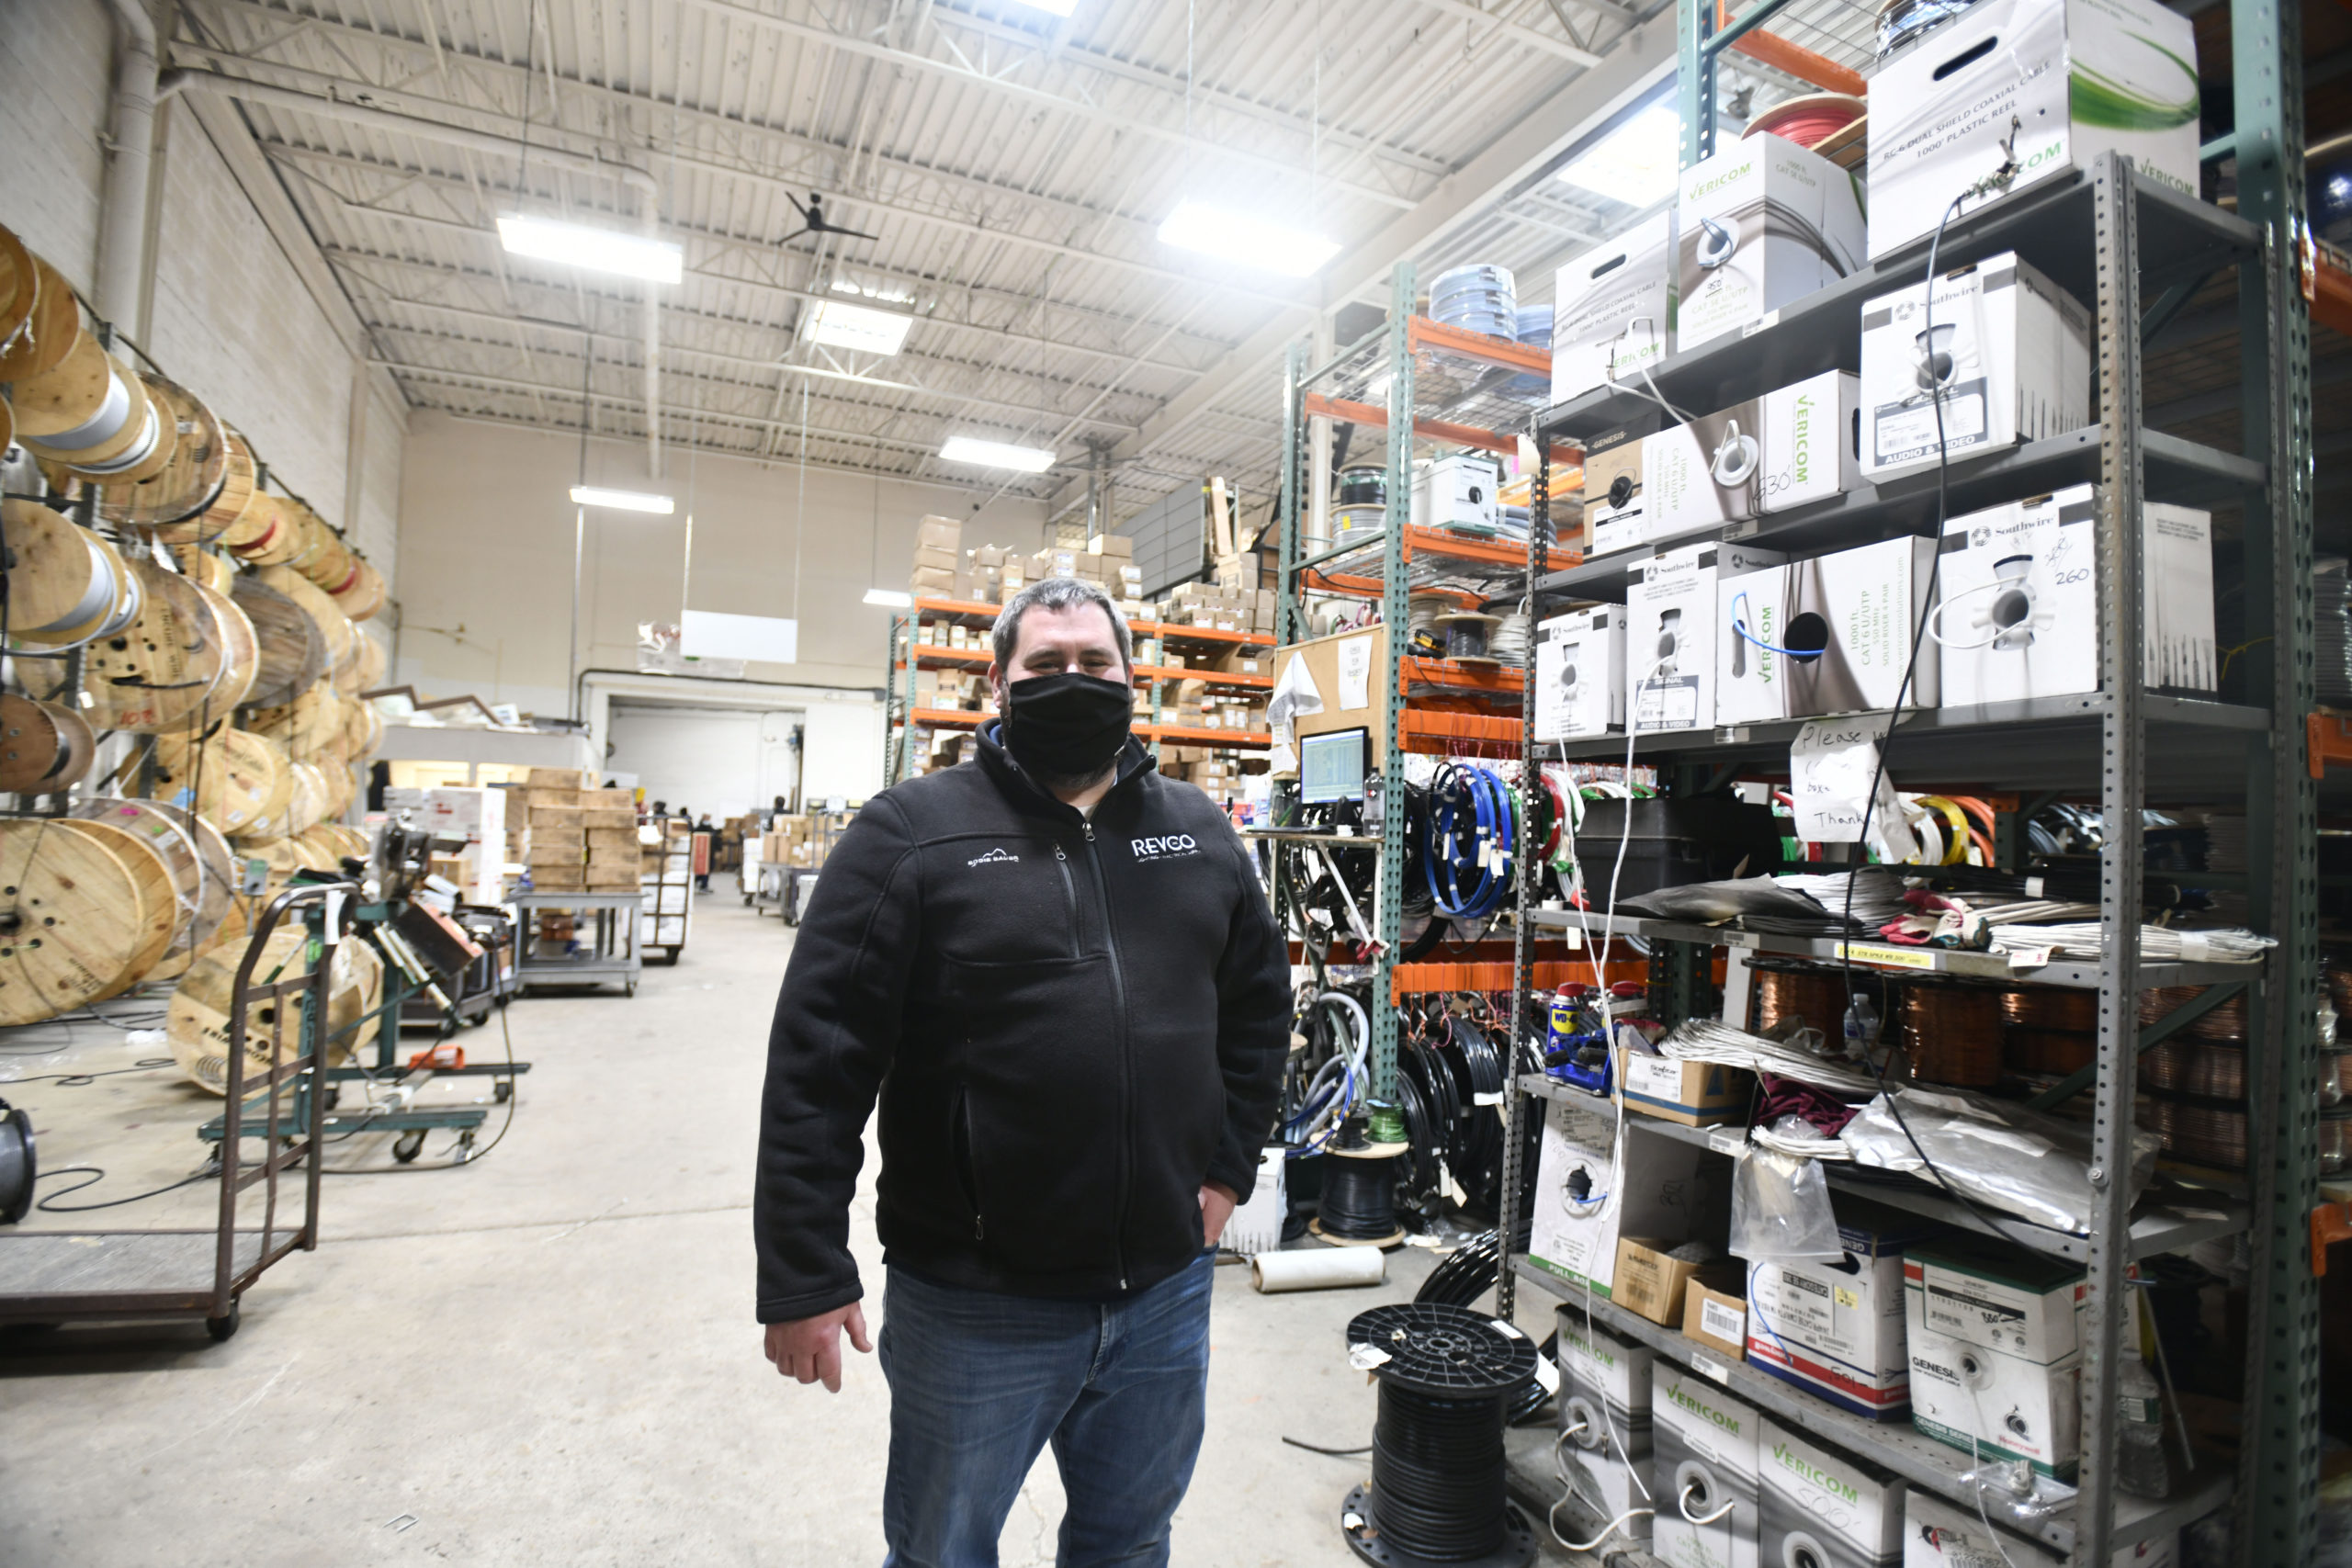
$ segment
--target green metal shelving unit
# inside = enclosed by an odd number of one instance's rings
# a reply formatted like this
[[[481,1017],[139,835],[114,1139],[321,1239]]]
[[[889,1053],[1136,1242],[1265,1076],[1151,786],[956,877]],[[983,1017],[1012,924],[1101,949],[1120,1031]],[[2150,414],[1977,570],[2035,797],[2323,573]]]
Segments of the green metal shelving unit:
[[[2104,960],[2066,976],[2102,994],[2093,1098],[2095,1224],[2087,1239],[2067,1238],[2089,1275],[2081,1495],[2064,1528],[2026,1528],[2080,1563],[2105,1564],[2115,1549],[2233,1501],[2237,1561],[2259,1565],[2309,1563],[2316,1551],[2318,1300],[2307,1224],[2318,1199],[2317,1047],[2307,1017],[2318,987],[2315,788],[2305,762],[2304,716],[2312,710],[2310,326],[2295,268],[2302,232],[2300,17],[2271,0],[2231,0],[2236,127],[2205,158],[2237,157],[2236,214],[2141,181],[2119,155],[2029,186],[1948,228],[1940,254],[1953,266],[2014,248],[2093,303],[2100,423],[1967,471],[1984,492],[1952,513],[2088,479],[2098,481],[2102,646],[2141,646],[2141,508],[2145,498],[2244,509],[2245,626],[2274,633],[2245,654],[2256,660],[2245,705],[2169,699],[2145,692],[2137,658],[2113,659],[2103,691],[2079,702],[1931,712],[1895,729],[1890,773],[1964,764],[1967,777],[2037,799],[2063,785],[2098,793],[2107,830],[2101,860]],[[2142,987],[2165,983],[2138,958],[2143,818],[2152,760],[2168,794],[2245,800],[2251,919],[2280,946],[2237,977],[2248,988],[2248,1168],[2238,1219],[2252,1253],[2243,1455],[2233,1486],[2206,1483],[2161,1506],[2115,1492],[2119,1354],[2127,1266],[2153,1245],[2133,1236],[2125,1182],[2105,1178],[2128,1161],[2138,1054],[2181,1022],[2136,1023]],[[1714,407],[1849,359],[1860,300],[1918,279],[1925,241],[1876,262],[1746,334],[1672,356],[1655,371],[1664,397]],[[2143,429],[2143,346],[2205,280],[2233,267],[2239,282],[2243,449],[2232,454]],[[1787,0],[1759,0],[1716,31],[1713,0],[1680,0],[1677,91],[1685,168],[1713,151],[1715,61],[1729,40],[1770,19]],[[1635,749],[1673,793],[1728,766],[1785,753],[1792,726],[1639,737]],[[1859,522],[1891,536],[1919,531],[1902,498],[1858,495],[1743,528],[1760,546],[1802,549]],[[1611,592],[1623,572],[1609,563],[1547,570],[1548,472],[1539,471],[1527,570],[1530,607]],[[1857,1422],[1838,1440],[1956,1497],[1962,1457],[1914,1454],[1894,1436]],[[1634,400],[1603,389],[1541,414],[1532,428],[1539,451],[1621,420]],[[1503,1236],[1513,1235],[1528,1121],[1541,1106],[1542,1080],[1511,1099]],[[1652,930],[1683,983],[1668,988],[1674,1008],[1697,1006],[1705,945]],[[1611,1324],[1674,1354],[1689,1343],[1611,1308]],[[1536,918],[1521,898],[1517,953],[1523,996]],[[1516,1279],[1550,1280],[1505,1258],[1498,1310],[1510,1312]],[[1564,748],[1564,756],[1623,756],[1622,738]],[[1736,1391],[1776,1409],[1786,1391],[1748,1389]],[[1523,760],[1534,764],[1531,705]]]

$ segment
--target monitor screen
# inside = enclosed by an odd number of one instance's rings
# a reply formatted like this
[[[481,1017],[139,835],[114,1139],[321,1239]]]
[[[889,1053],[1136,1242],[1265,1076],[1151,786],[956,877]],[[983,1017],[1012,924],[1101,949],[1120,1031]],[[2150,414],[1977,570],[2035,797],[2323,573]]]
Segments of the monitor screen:
[[[1357,728],[1305,737],[1299,742],[1301,803],[1308,806],[1362,800],[1367,770],[1368,729]]]

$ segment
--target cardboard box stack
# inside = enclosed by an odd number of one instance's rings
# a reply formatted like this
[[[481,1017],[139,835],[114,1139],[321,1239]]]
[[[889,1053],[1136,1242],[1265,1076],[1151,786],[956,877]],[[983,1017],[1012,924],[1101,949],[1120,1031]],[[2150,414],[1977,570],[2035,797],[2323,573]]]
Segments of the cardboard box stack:
[[[585,779],[582,770],[532,768],[518,794],[524,829],[518,858],[526,866],[532,888],[541,891],[583,891],[587,890],[585,822],[582,803]]]
[[[796,814],[775,816],[762,840],[762,860],[766,863],[798,867],[817,866],[814,828],[810,817]]]
[[[494,906],[503,897],[503,866],[509,857],[508,791],[492,786],[448,786],[424,789],[387,789],[383,799],[388,814],[409,813],[416,825],[438,837],[463,838],[466,850],[448,858],[450,871],[441,871],[441,856],[435,855],[435,870],[458,886],[463,902]]]
[[[686,942],[691,923],[691,835],[687,823],[672,820],[639,833],[640,888],[640,942],[647,945],[681,946]]]
[[[634,791],[616,789],[587,789],[581,792],[582,828],[584,840],[586,886],[593,891],[625,890],[638,885],[639,851]]]
[[[916,597],[957,597],[957,579],[963,564],[961,539],[962,525],[954,519],[927,515],[919,520],[910,581],[910,590]]]
[[[1170,625],[1266,635],[1274,633],[1276,592],[1272,586],[1243,588],[1197,582],[1181,584],[1150,608],[1148,617]]]

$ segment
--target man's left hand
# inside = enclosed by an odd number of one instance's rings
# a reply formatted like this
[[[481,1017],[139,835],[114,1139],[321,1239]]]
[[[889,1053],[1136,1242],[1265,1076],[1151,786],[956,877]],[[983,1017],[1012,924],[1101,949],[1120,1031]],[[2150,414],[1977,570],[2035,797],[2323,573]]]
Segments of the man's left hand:
[[[1202,1213],[1203,1231],[1205,1244],[1212,1247],[1217,1245],[1223,1231],[1238,1205],[1238,1196],[1222,1186],[1215,1183],[1205,1183],[1200,1189],[1199,1201]]]

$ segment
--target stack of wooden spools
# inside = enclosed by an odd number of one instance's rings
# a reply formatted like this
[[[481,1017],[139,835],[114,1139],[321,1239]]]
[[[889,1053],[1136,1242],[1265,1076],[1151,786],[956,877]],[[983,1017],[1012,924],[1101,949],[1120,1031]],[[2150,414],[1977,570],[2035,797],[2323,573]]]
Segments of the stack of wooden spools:
[[[299,869],[330,870],[369,851],[365,834],[341,824],[360,786],[356,767],[381,744],[382,719],[360,694],[382,683],[385,649],[357,627],[386,603],[381,575],[303,503],[266,491],[254,452],[193,393],[107,351],[61,275],[0,229],[0,447],[13,441],[35,460],[53,507],[27,498],[0,501],[0,538],[6,549],[0,628],[9,660],[0,699],[0,785],[25,813],[0,821],[0,1025],[34,1023],[153,980],[180,979],[172,1011],[174,1047],[195,1079],[220,1088],[220,1052],[202,1020],[225,996],[256,900],[233,894],[251,862],[264,863],[270,892]],[[381,987],[363,953],[336,976],[337,997],[364,998]]]

